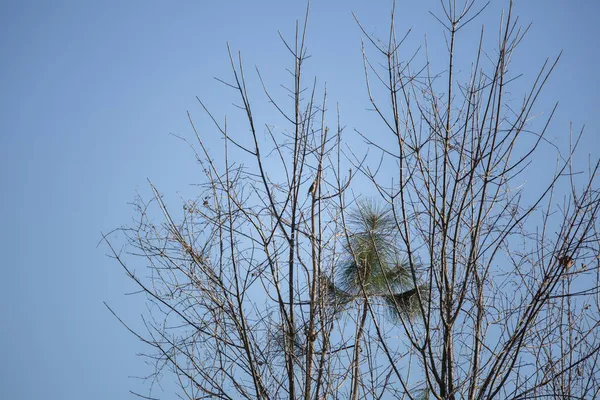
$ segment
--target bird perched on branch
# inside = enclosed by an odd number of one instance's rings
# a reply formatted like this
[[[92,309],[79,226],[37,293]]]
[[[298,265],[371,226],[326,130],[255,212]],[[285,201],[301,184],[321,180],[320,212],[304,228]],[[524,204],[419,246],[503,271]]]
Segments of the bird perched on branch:
[[[573,257],[571,257],[567,255],[562,255],[558,260],[559,264],[566,269],[568,269],[572,266],[574,262],[572,258]]]
[[[320,175],[321,173],[320,168],[317,172],[317,174],[314,180],[310,186],[308,192],[308,194],[312,195],[314,198],[317,194],[317,191],[319,186],[320,180]]]

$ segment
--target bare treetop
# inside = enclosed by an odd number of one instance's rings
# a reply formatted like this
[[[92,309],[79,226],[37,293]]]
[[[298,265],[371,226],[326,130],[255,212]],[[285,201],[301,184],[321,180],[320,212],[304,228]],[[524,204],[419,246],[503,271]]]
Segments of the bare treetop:
[[[282,37],[284,48],[291,56],[291,81],[283,83],[294,101],[280,101],[269,91],[269,77],[246,72],[240,55],[229,50],[232,76],[225,84],[236,91],[236,101],[247,121],[247,131],[234,131],[200,100],[200,105],[214,125],[197,127],[190,115],[194,151],[203,174],[197,198],[184,202],[182,219],[174,219],[156,187],[152,200],[136,202],[137,224],[120,229],[127,237],[129,258],[116,250],[110,237],[105,238],[116,259],[147,297],[150,315],[144,321],[148,331],[134,333],[153,350],[146,356],[156,365],[156,376],[169,370],[178,380],[182,398],[322,399],[327,398],[479,399],[592,398],[600,397],[600,331],[598,206],[597,160],[582,180],[572,163],[582,133],[570,134],[571,148],[556,154],[556,164],[547,167],[533,194],[523,182],[540,151],[553,148],[546,137],[555,109],[550,110],[544,122],[532,121],[534,107],[559,58],[546,61],[528,89],[512,87],[515,71],[508,72],[515,51],[527,31],[518,25],[511,1],[499,25],[497,48],[483,48],[485,30],[481,30],[480,46],[470,60],[458,59],[455,50],[465,26],[476,22],[486,3],[443,1],[435,15],[446,35],[445,65],[432,65],[426,44],[418,57],[402,58],[401,53],[407,37],[394,23],[395,4],[387,38],[373,37],[358,23],[365,36],[362,49],[367,96],[380,121],[371,131],[346,132],[338,110],[332,111],[325,86],[304,75],[309,13],[297,24],[293,40]],[[280,129],[254,117],[253,106],[260,99],[269,103],[288,125]],[[224,138],[221,149],[207,148],[203,137],[211,127]],[[259,79],[263,93],[249,93],[247,79]],[[345,135],[359,135],[364,145],[349,146]],[[507,90],[523,92],[519,102],[507,99]],[[142,257],[146,270],[133,269],[135,257]]]

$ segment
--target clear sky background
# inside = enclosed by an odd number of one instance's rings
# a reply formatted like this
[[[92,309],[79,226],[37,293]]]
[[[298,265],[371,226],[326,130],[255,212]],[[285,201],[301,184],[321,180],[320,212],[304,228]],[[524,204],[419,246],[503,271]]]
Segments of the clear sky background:
[[[192,185],[202,177],[189,148],[168,133],[192,138],[185,111],[200,118],[202,114],[194,96],[200,96],[218,116],[235,113],[233,93],[212,78],[230,78],[225,42],[243,54],[249,78],[256,83],[253,65],[260,67],[268,84],[275,87],[288,78],[284,69],[292,61],[278,38],[277,29],[290,39],[296,18],[302,18],[304,7],[301,1],[165,1],[5,0],[0,3],[0,247],[2,253],[0,283],[0,399],[130,399],[129,389],[141,391],[145,385],[129,376],[147,374],[148,368],[136,354],[145,348],[107,312],[102,301],[109,303],[124,319],[138,325],[144,306],[140,299],[123,295],[134,289],[118,265],[106,257],[107,247],[98,245],[102,233],[130,222],[135,214],[129,204],[138,191],[148,197],[147,177],[172,201],[194,194]],[[534,23],[514,62],[529,81],[546,58],[564,50],[564,55],[537,109],[548,112],[554,101],[560,101],[559,111],[548,137],[560,144],[566,143],[570,120],[576,129],[586,124],[587,135],[582,154],[599,154],[600,106],[599,83],[600,1],[523,0],[514,2],[522,24]],[[317,74],[321,82],[327,81],[330,103],[340,103],[343,122],[347,127],[365,129],[363,116],[369,106],[364,86],[360,48],[360,32],[350,13],[354,10],[368,31],[385,37],[391,1],[313,0],[309,25],[309,73]],[[440,12],[438,1],[398,1],[398,30],[414,29],[407,46],[415,50],[427,34],[434,53],[444,47],[440,26],[426,11]],[[493,0],[491,5],[473,25],[475,33],[484,22],[491,36],[496,30],[500,10],[508,2]],[[164,391],[153,391],[155,398],[173,399],[171,376],[164,377]],[[263,94],[253,85],[256,106],[267,105]],[[515,98],[520,97],[520,85],[513,86]],[[477,40],[466,32],[465,43]]]

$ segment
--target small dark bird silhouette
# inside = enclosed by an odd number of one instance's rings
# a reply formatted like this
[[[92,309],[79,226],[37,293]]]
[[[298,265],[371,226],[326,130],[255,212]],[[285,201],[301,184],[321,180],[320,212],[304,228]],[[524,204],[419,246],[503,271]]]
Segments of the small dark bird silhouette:
[[[308,190],[308,194],[313,194],[314,196],[315,187],[316,179],[310,186],[310,188]]]
[[[317,191],[320,179],[321,170],[318,170],[316,176],[314,180],[310,186],[308,192],[308,194],[312,195],[314,198],[317,194]]]
[[[572,266],[574,262],[571,256],[563,255],[558,260],[559,264],[563,267],[567,269],[568,269]]]

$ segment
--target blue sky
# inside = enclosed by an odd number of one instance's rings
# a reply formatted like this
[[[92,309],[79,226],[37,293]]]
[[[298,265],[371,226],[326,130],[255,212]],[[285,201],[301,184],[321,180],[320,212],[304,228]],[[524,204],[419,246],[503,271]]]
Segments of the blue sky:
[[[134,399],[127,391],[145,386],[128,376],[142,375],[149,370],[135,354],[145,349],[104,309],[103,300],[134,325],[145,308],[138,298],[123,295],[134,289],[117,265],[106,257],[106,246],[97,246],[102,233],[130,222],[134,216],[130,203],[138,191],[148,197],[147,177],[153,181],[171,202],[194,194],[190,184],[198,183],[202,176],[189,149],[169,133],[191,137],[186,110],[199,118],[202,114],[194,96],[200,96],[217,115],[235,114],[233,93],[212,78],[229,78],[226,41],[242,52],[250,79],[254,80],[253,65],[259,66],[268,84],[276,88],[285,78],[290,59],[276,34],[278,29],[288,38],[304,9],[302,2],[280,1],[65,1],[4,0],[0,14],[0,85],[0,196],[2,271],[0,298],[2,358],[0,369],[0,399]],[[599,69],[600,25],[597,21],[600,5],[597,1],[516,0],[516,11],[524,25],[534,23],[514,62],[528,80],[546,58],[564,50],[563,57],[539,104],[539,111],[549,111],[554,101],[561,101],[549,138],[564,146],[570,120],[578,130],[585,123],[587,132],[582,155],[598,153],[600,121]],[[364,129],[368,104],[364,87],[360,49],[360,32],[350,13],[354,10],[370,33],[386,35],[390,1],[313,0],[309,30],[309,72],[327,82],[330,102],[339,102],[346,127]],[[443,42],[439,25],[426,11],[439,11],[438,1],[398,1],[398,30],[413,29],[408,45],[416,48],[427,34],[433,50]],[[495,32],[499,10],[508,3],[496,0],[474,25],[488,24],[488,32]],[[268,119],[270,111],[260,91],[254,90],[258,110]],[[165,378],[163,391],[152,392],[157,398],[172,399],[170,378]],[[515,99],[521,95],[515,85]],[[477,38],[465,37],[467,43]]]

